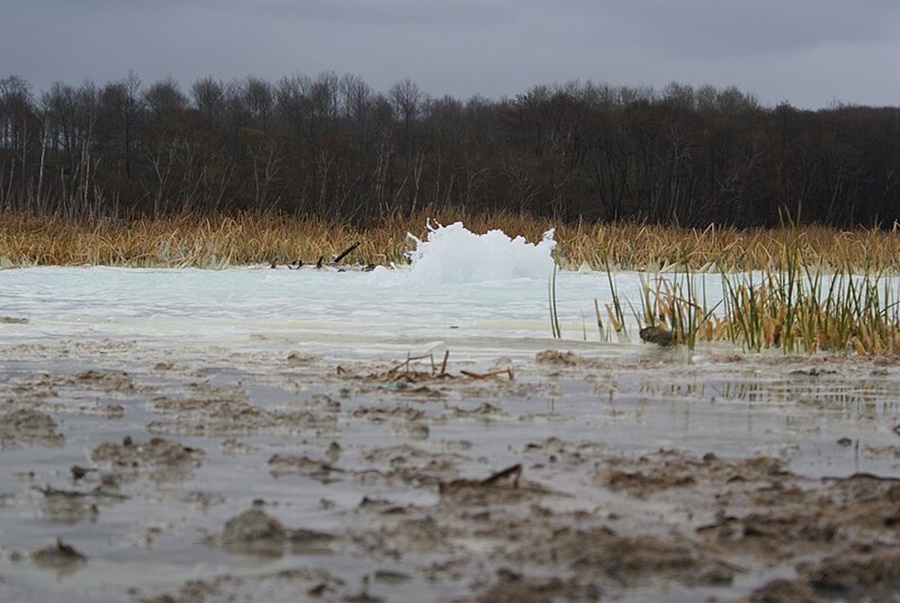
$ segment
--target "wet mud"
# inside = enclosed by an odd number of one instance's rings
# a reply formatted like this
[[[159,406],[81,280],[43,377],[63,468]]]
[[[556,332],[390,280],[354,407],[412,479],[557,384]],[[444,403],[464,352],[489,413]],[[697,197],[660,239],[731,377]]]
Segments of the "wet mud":
[[[0,382],[0,588],[4,600],[169,602],[258,601],[451,601],[455,602],[644,601],[896,601],[900,580],[900,363],[837,357],[795,358],[710,353],[686,360],[677,350],[648,345],[616,360],[556,349],[509,358],[455,358],[449,354],[337,361],[305,351],[201,349],[176,354],[130,341],[7,347]]]

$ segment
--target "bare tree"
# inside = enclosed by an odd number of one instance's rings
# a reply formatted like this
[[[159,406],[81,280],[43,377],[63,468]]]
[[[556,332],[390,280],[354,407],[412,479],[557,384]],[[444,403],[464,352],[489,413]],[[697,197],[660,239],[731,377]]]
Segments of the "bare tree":
[[[268,129],[271,114],[273,110],[275,101],[275,96],[274,87],[269,83],[259,78],[252,77],[247,78],[243,88],[244,100],[255,126],[264,131]]]
[[[108,154],[116,159],[125,178],[129,180],[134,176],[133,170],[134,152],[138,136],[138,129],[142,111],[141,94],[140,96],[141,81],[134,72],[130,72],[125,78],[105,85],[100,93],[100,127],[106,140]]]
[[[225,107],[224,85],[221,81],[214,79],[209,75],[194,82],[191,87],[191,96],[195,106],[207,119],[211,123],[215,120],[216,116],[220,115]]]
[[[188,100],[177,83],[173,78],[169,77],[150,85],[143,93],[143,100],[153,121],[157,124],[162,124],[166,119],[177,115],[188,107]]]

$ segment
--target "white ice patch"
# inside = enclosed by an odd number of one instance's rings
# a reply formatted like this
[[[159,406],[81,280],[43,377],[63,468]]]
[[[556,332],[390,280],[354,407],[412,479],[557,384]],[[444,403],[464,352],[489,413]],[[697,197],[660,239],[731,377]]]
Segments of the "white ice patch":
[[[491,230],[481,235],[471,232],[460,221],[447,226],[430,227],[425,242],[409,234],[416,247],[408,253],[411,264],[408,279],[417,283],[461,284],[500,281],[526,278],[546,280],[551,274],[553,266],[552,253],[556,246],[553,230],[547,231],[540,242],[530,244],[521,236],[511,238],[501,230]]]

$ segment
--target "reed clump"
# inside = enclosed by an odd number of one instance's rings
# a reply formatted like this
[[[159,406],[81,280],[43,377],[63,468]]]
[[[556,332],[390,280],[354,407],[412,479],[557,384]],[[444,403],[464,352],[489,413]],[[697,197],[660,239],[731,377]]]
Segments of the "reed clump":
[[[791,227],[789,236],[766,246],[767,262],[758,268],[740,272],[719,271],[718,280],[723,290],[715,304],[709,305],[707,274],[691,270],[689,261],[678,262],[683,268],[675,274],[642,275],[640,313],[636,313],[635,319],[665,344],[683,344],[692,349],[699,341],[729,341],[750,351],[778,348],[787,353],[852,352],[864,355],[900,355],[900,301],[894,258],[883,254],[885,248],[891,249],[888,238],[875,237],[870,231],[863,234],[873,245],[862,249],[845,233],[836,236],[835,254],[814,256],[809,253],[809,237],[823,235],[817,231],[807,231]],[[857,251],[840,256],[840,250]]]

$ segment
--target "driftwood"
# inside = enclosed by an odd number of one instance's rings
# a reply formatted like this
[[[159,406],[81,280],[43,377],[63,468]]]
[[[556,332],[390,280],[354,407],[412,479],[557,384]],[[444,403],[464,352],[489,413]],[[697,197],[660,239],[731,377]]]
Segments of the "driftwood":
[[[340,253],[331,261],[326,263],[324,259],[324,255],[320,255],[315,263],[315,269],[321,269],[326,266],[335,267],[351,253],[359,247],[360,242],[355,242]],[[297,259],[286,266],[290,269],[299,269],[307,265],[302,259]],[[275,261],[271,261],[270,268],[274,269],[278,267],[278,263]],[[374,268],[374,266],[370,267],[365,267],[368,269]]]
[[[333,262],[335,264],[339,263],[349,254],[357,248],[360,244],[359,242],[355,242],[341,253],[337,256],[335,258]]]

